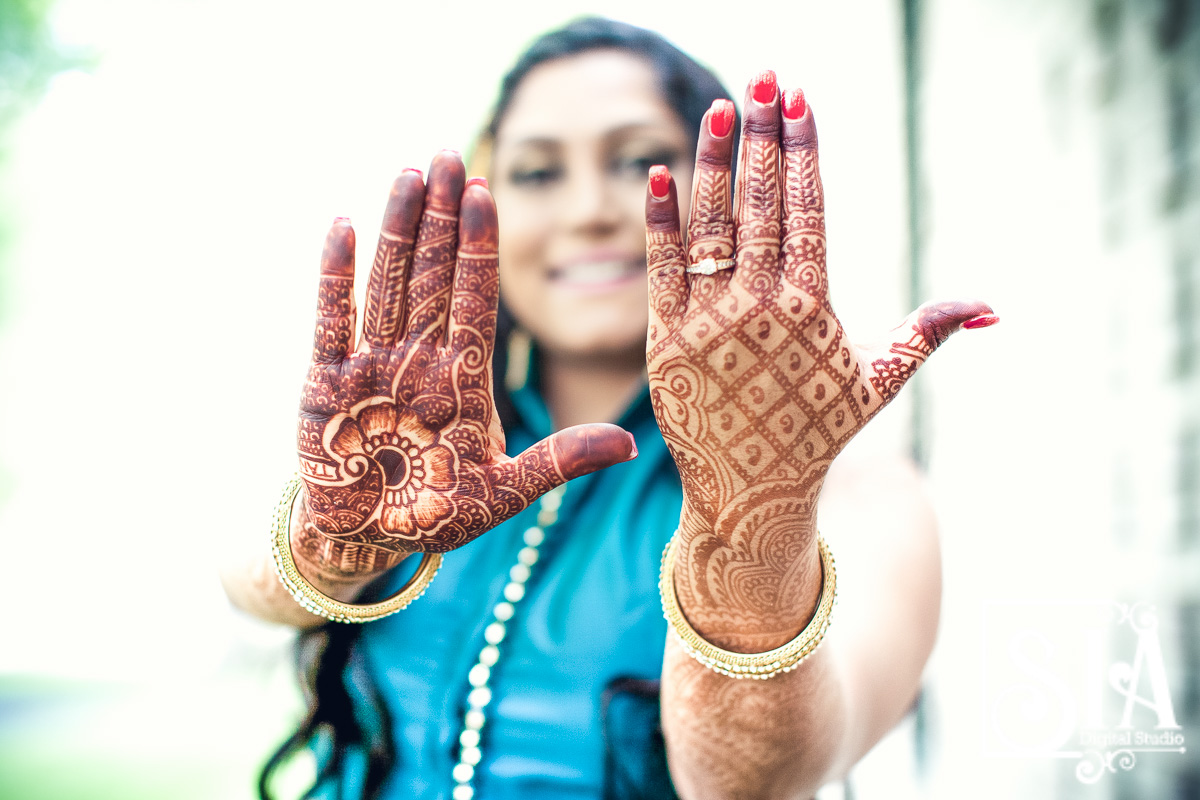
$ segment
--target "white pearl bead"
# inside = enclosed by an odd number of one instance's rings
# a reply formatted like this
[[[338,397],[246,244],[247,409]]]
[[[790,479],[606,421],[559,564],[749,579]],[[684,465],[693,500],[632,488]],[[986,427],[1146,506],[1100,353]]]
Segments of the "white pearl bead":
[[[484,636],[485,640],[490,644],[495,645],[500,643],[504,638],[506,633],[506,629],[503,623],[498,622],[494,622],[485,627]]]
[[[504,600],[497,603],[493,608],[494,621],[487,625],[484,631],[486,646],[480,650],[478,661],[468,673],[468,682],[473,688],[468,695],[467,701],[470,709],[464,716],[464,727],[459,736],[459,741],[462,747],[459,763],[454,766],[452,774],[457,785],[452,792],[452,800],[473,800],[475,792],[470,784],[475,774],[475,767],[482,758],[480,730],[487,721],[483,709],[491,703],[493,695],[487,684],[491,677],[491,669],[499,660],[500,652],[497,646],[506,636],[507,630],[505,625],[515,614],[515,605],[525,597],[525,584],[531,576],[531,568],[539,559],[538,548],[545,539],[545,528],[555,523],[566,485],[557,487],[542,497],[537,514],[538,525],[528,528],[523,535],[525,546],[518,553],[517,563],[510,568],[510,581],[503,589]]]
[[[485,685],[490,677],[490,670],[487,665],[477,664],[470,670],[468,677],[468,682],[475,687],[480,687]]]

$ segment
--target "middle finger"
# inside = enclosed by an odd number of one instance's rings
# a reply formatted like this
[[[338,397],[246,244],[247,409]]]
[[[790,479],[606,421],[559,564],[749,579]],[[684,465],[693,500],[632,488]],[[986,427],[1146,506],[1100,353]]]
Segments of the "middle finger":
[[[447,326],[457,252],[459,207],[465,183],[465,168],[459,155],[452,151],[443,151],[433,158],[427,184],[425,204],[413,256],[407,301],[408,306],[406,336],[421,343],[439,346],[443,343]]]
[[[735,204],[737,265],[734,279],[756,297],[764,297],[777,285],[781,227],[781,213],[779,152],[780,120],[779,93],[774,72],[767,70],[758,75],[748,86],[736,184]]]

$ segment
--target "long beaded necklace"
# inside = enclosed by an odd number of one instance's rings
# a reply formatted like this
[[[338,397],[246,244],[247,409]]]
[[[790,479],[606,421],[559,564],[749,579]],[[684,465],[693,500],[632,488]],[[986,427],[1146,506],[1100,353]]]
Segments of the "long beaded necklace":
[[[492,609],[493,619],[484,630],[485,644],[480,651],[477,660],[468,673],[468,683],[471,687],[467,699],[467,707],[458,739],[460,746],[459,758],[451,773],[455,783],[452,793],[453,800],[472,800],[475,793],[473,784],[476,768],[482,759],[481,732],[487,720],[485,710],[493,699],[489,683],[492,672],[500,658],[500,644],[506,636],[508,623],[512,618],[518,605],[525,595],[526,585],[539,558],[539,548],[545,540],[547,529],[556,523],[566,487],[565,484],[551,490],[541,498],[535,524],[523,533],[524,546],[518,551],[517,561],[509,570],[509,581],[503,589],[503,598]]]

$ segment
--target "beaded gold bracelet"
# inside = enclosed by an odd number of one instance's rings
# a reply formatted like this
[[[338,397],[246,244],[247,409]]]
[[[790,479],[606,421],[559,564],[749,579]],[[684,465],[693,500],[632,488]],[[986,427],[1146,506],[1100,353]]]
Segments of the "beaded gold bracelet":
[[[400,611],[423,594],[441,566],[443,555],[435,553],[425,553],[415,573],[398,592],[382,601],[370,604],[349,604],[331,598],[316,589],[300,573],[293,560],[290,544],[290,523],[292,508],[301,487],[300,477],[293,477],[284,489],[283,496],[276,510],[271,542],[276,573],[284,586],[298,603],[309,612],[336,622],[351,623],[370,622]]]
[[[825,541],[818,534],[818,547],[822,565],[823,587],[816,611],[806,627],[792,640],[774,649],[759,653],[739,653],[725,650],[710,643],[694,630],[680,609],[673,582],[673,567],[678,545],[678,530],[664,550],[660,575],[660,586],[664,615],[677,639],[688,654],[706,667],[726,676],[739,679],[765,679],[793,670],[818,648],[830,624],[831,613],[836,599],[836,571],[833,557]]]

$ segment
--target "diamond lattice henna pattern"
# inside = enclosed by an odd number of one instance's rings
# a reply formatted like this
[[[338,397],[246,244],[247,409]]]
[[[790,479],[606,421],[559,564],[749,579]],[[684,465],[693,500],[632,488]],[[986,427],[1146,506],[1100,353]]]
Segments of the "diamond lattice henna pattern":
[[[989,310],[979,302],[923,306],[901,325],[883,348],[860,348],[851,342],[830,304],[826,264],[825,211],[811,111],[798,120],[780,120],[777,107],[748,104],[731,216],[717,163],[729,158],[728,147],[701,134],[697,182],[686,242],[680,230],[673,189],[664,200],[646,197],[652,316],[647,352],[650,388],[659,425],[680,471],[685,495],[677,589],[685,608],[721,609],[708,623],[710,634],[754,630],[793,635],[802,576],[817,568],[813,544],[816,502],[827,468],[855,434],[891,400],[919,365],[967,319]],[[733,273],[684,276],[684,259],[730,250],[737,255]]]

